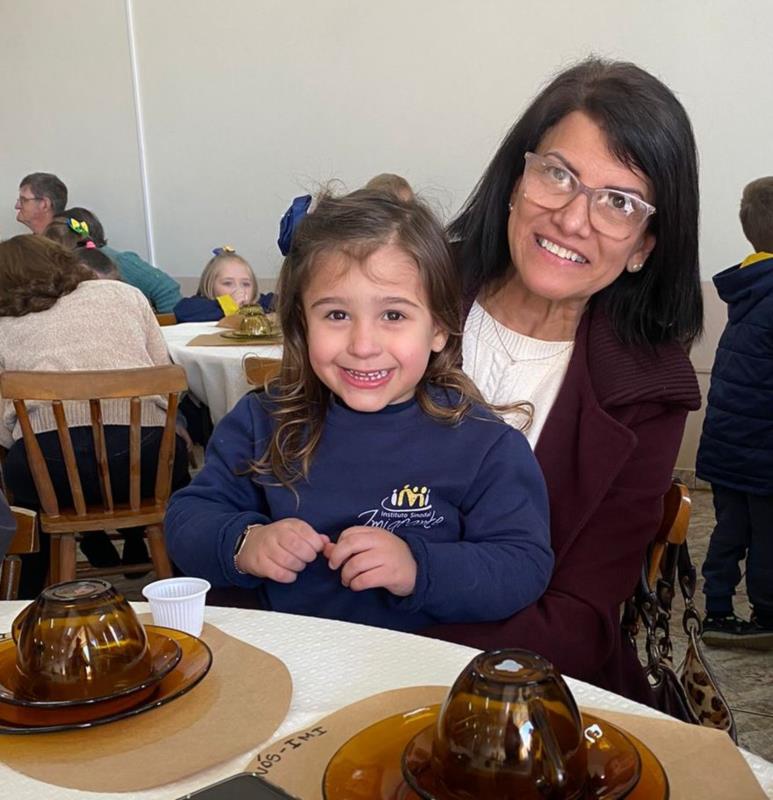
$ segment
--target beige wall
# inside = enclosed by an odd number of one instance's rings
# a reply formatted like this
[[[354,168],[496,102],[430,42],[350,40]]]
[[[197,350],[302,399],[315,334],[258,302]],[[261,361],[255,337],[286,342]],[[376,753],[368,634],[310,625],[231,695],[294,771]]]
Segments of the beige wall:
[[[402,172],[446,217],[459,208],[508,126],[547,78],[563,66],[591,52],[635,61],[664,79],[679,94],[692,118],[701,153],[703,279],[734,259],[744,246],[735,219],[740,188],[754,176],[773,173],[773,103],[754,103],[769,95],[771,0],[745,0],[742,11],[725,0],[595,0],[540,3],[509,0],[397,0],[384,3],[336,0],[292,4],[265,0],[229,0],[216,6],[207,0],[70,0],[65,7],[56,0],[0,0],[0,101],[3,109],[0,154],[0,236],[21,232],[12,208],[19,177],[33,170],[59,173],[70,187],[72,203],[93,208],[102,218],[112,245],[146,254],[152,248],[158,265],[177,277],[199,274],[213,247],[230,242],[248,257],[258,275],[275,276],[281,260],[275,244],[278,220],[292,197],[335,178],[352,188],[382,170]]]
[[[696,370],[702,398],[702,405],[700,409],[689,414],[681,447],[677,459],[676,468],[685,471],[687,477],[695,470],[695,459],[700,438],[709,386],[710,374],[718,341],[727,319],[726,305],[720,300],[711,280],[702,282],[705,315],[704,324],[704,335],[691,352],[691,360]]]

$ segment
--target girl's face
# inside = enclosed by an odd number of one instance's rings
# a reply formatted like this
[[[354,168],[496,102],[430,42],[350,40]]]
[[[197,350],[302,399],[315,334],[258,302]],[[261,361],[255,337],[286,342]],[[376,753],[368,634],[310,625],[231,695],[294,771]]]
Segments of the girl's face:
[[[431,352],[441,352],[447,340],[447,333],[436,324],[429,307],[426,292],[414,261],[398,246],[390,244],[379,248],[361,263],[339,253],[329,253],[319,257],[313,268],[311,281],[302,296],[311,366],[318,378],[351,408],[359,411],[376,412],[389,405],[410,399],[426,370]]]
[[[567,304],[581,306],[594,294],[612,283],[628,265],[643,263],[655,245],[655,237],[643,227],[621,240],[614,239],[597,231],[591,224],[588,198],[581,192],[562,208],[553,210],[541,207],[527,197],[522,180],[518,179],[511,198],[512,208],[508,223],[508,237],[512,262],[516,268],[517,279],[531,295],[562,305]],[[648,179],[619,160],[611,153],[606,135],[592,119],[582,112],[573,112],[565,117],[545,134],[537,149],[537,154],[546,155],[566,165],[586,186],[596,188],[615,188],[637,196],[653,205],[656,201]]]
[[[213,286],[215,298],[228,294],[240,306],[253,302],[256,288],[250,271],[243,262],[233,259],[225,259],[219,264]]]

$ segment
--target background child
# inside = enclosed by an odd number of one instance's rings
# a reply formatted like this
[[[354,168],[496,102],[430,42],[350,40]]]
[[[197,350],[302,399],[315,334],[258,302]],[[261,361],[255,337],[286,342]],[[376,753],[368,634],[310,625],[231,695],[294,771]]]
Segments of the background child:
[[[163,313],[171,312],[176,303],[181,299],[179,284],[169,275],[142,259],[137,253],[130,251],[119,251],[107,246],[107,239],[101,222],[91,210],[81,207],[71,207],[56,217],[45,231],[45,235],[71,249],[87,237],[116,264],[123,281],[139,289],[147,298],[156,312]]]
[[[441,225],[421,203],[401,203],[383,194],[362,190],[338,199],[326,195],[296,229],[279,278],[279,312],[284,334],[282,371],[267,393],[250,393],[217,425],[208,448],[205,466],[191,486],[172,497],[165,524],[170,556],[185,573],[204,576],[216,586],[235,585],[256,590],[263,608],[335,618],[404,630],[417,630],[437,621],[499,620],[535,600],[546,588],[553,560],[548,541],[548,506],[543,478],[525,437],[485,409],[473,384],[456,366],[460,358],[459,296],[448,246]]]
[[[115,263],[103,252],[96,247],[90,239],[86,244],[76,249],[75,253],[78,263],[90,270],[99,278],[103,279],[121,281],[122,279],[119,271]]]
[[[231,247],[226,245],[213,250],[213,256],[206,265],[202,273],[196,295],[181,300],[173,309],[178,322],[215,321],[236,313],[241,306],[254,303],[258,294],[257,280],[249,263]],[[259,301],[267,311],[274,295],[260,295]]]
[[[773,176],[752,181],[743,191],[740,217],[744,233],[756,251],[742,262],[716,275],[713,279],[721,299],[728,303],[728,321],[719,343],[712,372],[707,411],[697,459],[697,475],[712,484],[716,521],[703,567],[706,618],[704,622],[704,641],[714,645],[773,648]],[[741,575],[739,564],[745,557],[747,594],[753,610],[750,623],[737,617],[733,609],[733,596]]]
[[[365,184],[364,188],[372,191],[376,191],[394,194],[398,199],[408,202],[414,199],[415,195],[409,182],[403,177],[397,174],[391,173],[380,173],[372,178]]]

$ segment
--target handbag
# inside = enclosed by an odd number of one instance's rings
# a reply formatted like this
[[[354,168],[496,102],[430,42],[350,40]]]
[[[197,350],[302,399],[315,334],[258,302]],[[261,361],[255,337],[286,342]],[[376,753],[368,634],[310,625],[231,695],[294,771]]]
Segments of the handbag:
[[[690,558],[687,541],[677,544],[667,543],[663,555],[661,574],[654,589],[649,585],[647,564],[643,566],[640,579],[635,595],[626,604],[623,616],[623,627],[634,647],[636,633],[643,628],[646,638],[645,645],[647,660],[645,670],[659,710],[686,722],[724,730],[737,743],[736,727],[732,712],[719,687],[701,646],[702,622],[693,600],[696,585],[697,571]],[[685,655],[681,663],[675,667],[673,663],[673,645],[670,635],[671,609],[677,583],[684,599],[685,608],[682,624],[688,639]]]

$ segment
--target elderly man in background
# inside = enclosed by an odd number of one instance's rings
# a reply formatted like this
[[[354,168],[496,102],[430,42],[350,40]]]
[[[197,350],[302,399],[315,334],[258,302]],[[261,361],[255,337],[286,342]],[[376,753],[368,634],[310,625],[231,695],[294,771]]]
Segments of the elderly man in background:
[[[63,182],[54,174],[38,172],[27,175],[20,183],[19,194],[15,206],[17,213],[16,219],[36,234],[41,234],[57,214],[61,214],[66,207],[68,197],[67,188]]]

